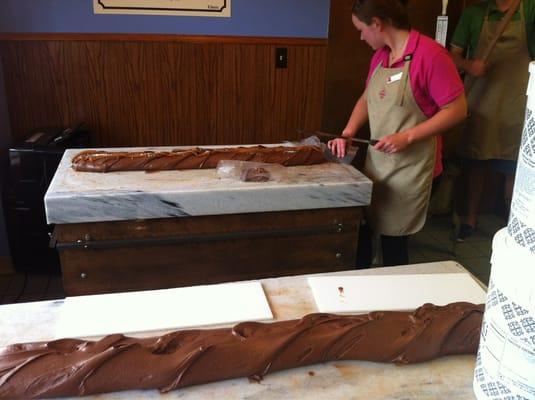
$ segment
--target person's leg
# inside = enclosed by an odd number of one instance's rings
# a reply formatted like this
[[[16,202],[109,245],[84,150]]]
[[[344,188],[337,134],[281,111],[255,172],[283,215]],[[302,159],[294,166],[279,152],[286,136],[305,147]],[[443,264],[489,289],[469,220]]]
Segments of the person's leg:
[[[471,235],[477,224],[477,218],[479,213],[479,209],[484,189],[484,187],[487,175],[487,164],[485,161],[475,160],[467,160],[465,165],[466,177],[466,211],[465,215],[461,220],[461,225],[458,240],[462,241]]]
[[[504,175],[504,201],[506,209],[510,210],[512,199],[513,190],[515,178],[517,164],[516,160],[507,160],[498,159],[494,160],[491,160],[491,165],[494,170]]]
[[[357,249],[356,262],[356,268],[359,269],[370,268],[372,261],[372,238],[373,234],[368,224],[364,223],[365,224],[361,224],[359,233]]]
[[[439,175],[433,178],[431,190],[431,197],[432,197],[440,184],[440,183],[442,180],[442,174]]]
[[[476,227],[478,214],[487,175],[487,167],[485,163],[480,161],[472,161],[469,163],[467,195],[468,193],[467,212],[465,223],[473,227]]]
[[[510,210],[512,199],[513,190],[515,178],[515,174],[506,174],[505,177],[504,193],[504,197],[505,203],[507,210]]]
[[[500,171],[505,175],[504,190],[504,198],[506,209],[510,210],[512,200],[513,190],[515,179],[517,164],[517,160],[499,160]]]
[[[409,263],[408,250],[408,236],[393,236],[381,235],[381,241],[383,260],[383,266],[405,265]]]

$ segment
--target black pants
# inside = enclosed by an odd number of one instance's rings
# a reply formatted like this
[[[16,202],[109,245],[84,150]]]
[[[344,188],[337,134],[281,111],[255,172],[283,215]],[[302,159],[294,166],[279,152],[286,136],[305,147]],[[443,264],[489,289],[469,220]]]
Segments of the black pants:
[[[431,192],[431,196],[434,194],[437,189],[438,186],[442,180],[442,174],[434,178],[433,177]]]
[[[380,237],[382,250],[383,266],[405,265],[409,263],[408,248],[408,235],[402,236],[393,236],[381,235]],[[359,269],[370,267],[372,262],[372,241],[373,233],[368,225],[364,225],[360,228],[356,267]],[[431,193],[433,195],[441,180],[442,174],[433,179]]]
[[[408,250],[408,236],[393,236],[381,235],[380,237],[382,250],[383,266],[405,265],[409,263]],[[358,247],[357,252],[357,261],[356,265],[357,269],[370,268],[372,261],[372,241],[373,233],[368,225],[363,225],[360,230]]]

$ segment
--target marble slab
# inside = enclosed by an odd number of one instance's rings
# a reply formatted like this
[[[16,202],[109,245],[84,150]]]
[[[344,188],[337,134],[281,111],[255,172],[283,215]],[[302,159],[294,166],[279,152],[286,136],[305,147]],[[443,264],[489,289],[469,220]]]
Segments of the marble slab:
[[[212,215],[363,206],[369,205],[371,199],[372,183],[368,178],[351,166],[337,163],[329,163],[317,165],[288,167],[284,168],[284,175],[279,181],[257,182],[243,182],[230,178],[218,178],[215,169],[197,170],[163,171],[148,173],[140,171],[105,173],[77,172],[71,168],[71,160],[81,149],[69,149],[65,153],[45,196],[46,222],[57,224]],[[149,148],[125,148],[103,149],[108,151],[170,150],[180,147],[155,147]],[[203,146],[213,148],[230,146]]]
[[[268,375],[259,383],[252,383],[246,378],[235,379],[183,388],[161,395],[157,390],[129,391],[90,396],[83,398],[104,400],[119,399],[240,399],[344,399],[405,400],[409,399],[430,400],[452,399],[461,400],[475,400],[472,387],[475,356],[466,355],[445,357],[426,363],[400,366],[389,364],[355,361],[332,362],[288,370]],[[374,275],[469,273],[464,267],[454,261],[446,261],[395,267],[344,271],[339,272],[265,279],[261,282],[276,320],[299,318],[306,314],[317,311],[307,279],[313,276]],[[10,344],[31,341],[49,340],[55,338],[55,330],[64,300],[56,300],[12,305],[0,306],[0,347]],[[166,332],[147,332],[130,335],[140,337],[159,335]]]

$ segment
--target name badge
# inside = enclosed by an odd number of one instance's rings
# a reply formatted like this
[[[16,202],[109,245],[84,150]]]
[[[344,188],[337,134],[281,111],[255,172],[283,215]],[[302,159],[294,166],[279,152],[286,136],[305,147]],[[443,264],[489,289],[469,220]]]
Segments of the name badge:
[[[403,74],[403,72],[399,72],[399,73],[393,75],[388,78],[387,83],[392,83],[398,81],[402,78]]]

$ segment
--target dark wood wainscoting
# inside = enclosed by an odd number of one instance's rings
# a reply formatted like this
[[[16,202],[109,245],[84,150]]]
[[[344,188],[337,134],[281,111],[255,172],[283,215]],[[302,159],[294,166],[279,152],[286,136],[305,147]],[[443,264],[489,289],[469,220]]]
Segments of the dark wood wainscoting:
[[[321,127],[327,48],[327,40],[316,39],[175,36],[157,35],[49,34],[0,34],[0,46],[13,140],[18,140],[34,127],[69,126],[78,121],[85,121],[92,133],[94,146],[126,146],[267,143],[297,138],[297,129],[317,129]],[[278,47],[287,47],[288,65],[286,69],[275,69],[275,52]]]

